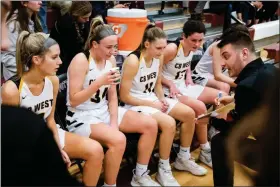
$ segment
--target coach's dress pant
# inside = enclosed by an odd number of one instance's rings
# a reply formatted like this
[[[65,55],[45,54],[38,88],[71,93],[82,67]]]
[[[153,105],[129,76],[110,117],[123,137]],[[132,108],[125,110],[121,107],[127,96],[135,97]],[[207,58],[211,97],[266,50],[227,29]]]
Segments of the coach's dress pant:
[[[221,132],[212,138],[211,143],[211,152],[213,168],[213,174],[214,186],[233,186],[234,182],[233,178],[234,176],[234,160],[233,160],[236,155],[232,155],[234,156],[229,158],[229,154],[233,154],[228,152],[228,149],[234,149],[230,147],[227,146],[231,144],[227,144],[228,133]],[[244,138],[244,139],[238,143],[243,145],[242,146],[238,146],[238,150],[234,150],[234,154],[241,154],[242,152],[242,160],[236,160],[236,161],[245,165],[252,169],[256,170],[257,169],[256,164],[258,164],[254,161],[259,160],[257,157],[261,155],[255,153],[255,151],[259,145],[258,146],[258,141],[246,138]]]

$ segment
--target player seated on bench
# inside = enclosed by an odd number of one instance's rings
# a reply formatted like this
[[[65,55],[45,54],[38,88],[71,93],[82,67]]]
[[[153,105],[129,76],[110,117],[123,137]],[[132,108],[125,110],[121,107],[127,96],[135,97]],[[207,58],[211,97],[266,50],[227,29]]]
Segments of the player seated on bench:
[[[71,62],[68,70],[67,103],[68,109],[66,117],[67,121],[67,129],[71,132],[90,138],[99,142],[108,148],[105,157],[104,169],[105,177],[105,185],[116,185],[117,177],[125,149],[126,143],[126,136],[122,133],[140,133],[141,135],[138,145],[138,155],[136,169],[133,170],[134,176],[131,184],[134,186],[158,186],[158,184],[149,177],[147,168],[157,135],[157,126],[156,122],[152,117],[130,110],[118,106],[118,102],[116,86],[119,83],[120,75],[118,71],[113,68],[116,66],[116,61],[113,55],[117,44],[118,38],[110,25],[106,25],[100,19],[94,19],[91,25],[90,32],[85,48],[85,51],[76,55]]]
[[[59,56],[60,52],[59,46],[57,42],[43,33],[30,33],[26,31],[22,31],[18,38],[16,46],[17,46],[16,52],[17,74],[8,81],[5,84],[2,89],[2,100],[3,104],[25,107],[39,115],[45,120],[48,126],[52,131],[57,144],[60,149],[62,157],[68,166],[72,165],[69,158],[80,158],[85,160],[83,179],[84,184],[88,186],[94,186],[97,184],[100,174],[104,155],[102,146],[96,141],[67,132],[57,127],[54,117],[55,107],[59,84],[58,78],[55,75],[59,67],[62,63]],[[27,71],[25,67],[29,68]]]
[[[163,30],[151,24],[145,29],[142,41],[138,48],[127,57],[123,65],[122,74],[122,78],[120,86],[120,100],[125,103],[125,107],[132,110],[146,114],[156,120],[159,128],[163,132],[160,134],[159,145],[159,156],[160,156],[158,172],[156,178],[162,186],[177,186],[179,185],[175,178],[173,177],[169,161],[170,152],[175,134],[176,130],[176,123],[174,118],[182,122],[181,127],[181,132],[180,136],[181,144],[180,150],[174,166],[178,169],[188,171],[195,175],[204,175],[207,173],[206,169],[196,164],[192,158],[191,160],[190,148],[194,130],[194,119],[195,115],[193,110],[189,107],[181,103],[177,100],[165,97],[162,89],[161,80],[161,74],[163,62],[163,51],[167,44],[167,38]]]

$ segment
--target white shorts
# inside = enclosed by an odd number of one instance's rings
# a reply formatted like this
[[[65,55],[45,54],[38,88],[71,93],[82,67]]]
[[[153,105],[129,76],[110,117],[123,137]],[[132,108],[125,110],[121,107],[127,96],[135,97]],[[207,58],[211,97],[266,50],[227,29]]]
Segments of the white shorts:
[[[191,76],[194,83],[205,87],[209,79],[213,79],[214,77],[211,73],[207,73],[201,74],[198,73],[194,70],[193,69],[192,75],[193,76]]]
[[[57,127],[59,139],[62,150],[63,149],[65,145],[65,131],[59,127],[58,123],[57,126]]]
[[[194,84],[196,85],[190,85],[186,86],[185,82],[180,83],[182,84],[175,84],[181,93],[185,96],[186,96],[196,99],[200,96],[204,89],[204,87],[200,85]],[[168,96],[170,94],[169,89],[170,88],[164,87],[163,86],[164,94]]]
[[[192,79],[194,83],[205,87],[207,84],[209,79],[215,79],[213,74],[209,73],[197,73],[195,69],[192,73]],[[228,74],[228,70],[227,69],[223,69],[222,72],[224,75],[229,76]]]
[[[156,113],[161,111],[157,109],[152,107],[146,106],[137,106],[125,105],[125,109],[126,108],[133,111],[140,112],[144,114],[149,115],[155,114]],[[169,104],[169,106],[168,110],[164,113],[169,114],[170,112],[178,102],[178,100],[177,99],[165,98],[168,104]],[[155,96],[151,96],[148,98],[141,98],[144,99],[150,100],[154,102],[159,101],[159,99]]]
[[[82,136],[89,137],[91,133],[91,125],[99,124],[100,123],[104,123],[108,125],[110,124],[110,114],[108,110],[104,111],[101,111],[96,109],[94,110],[83,110],[67,111],[66,119],[67,121],[67,128],[69,131]],[[118,107],[118,125],[120,125],[123,118],[123,117],[127,111],[126,109],[122,107]]]

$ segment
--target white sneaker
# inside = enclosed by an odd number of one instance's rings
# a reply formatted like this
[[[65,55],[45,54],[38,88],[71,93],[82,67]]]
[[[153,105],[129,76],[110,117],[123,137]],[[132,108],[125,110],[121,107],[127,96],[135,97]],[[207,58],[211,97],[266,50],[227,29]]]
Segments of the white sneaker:
[[[151,179],[151,177],[147,174],[149,174],[149,170],[147,170],[144,174],[143,172],[142,176],[137,176],[135,173],[135,168],[133,171],[133,177],[131,182],[131,186],[161,186],[158,183]]]
[[[179,158],[178,155],[174,164],[174,167],[179,170],[182,170],[187,171],[193,174],[193,175],[197,175],[200,176],[205,175],[207,174],[207,170],[203,167],[202,167],[195,163],[195,160],[193,158],[187,159]]]
[[[211,126],[208,132],[208,137],[210,140],[217,134],[221,132],[217,130],[212,126]]]
[[[211,153],[211,149],[205,150],[201,149],[200,155],[199,156],[199,160],[208,166],[212,168],[212,162]]]
[[[159,162],[159,166],[158,171],[156,177],[157,181],[163,186],[180,186],[180,185],[177,181],[172,174],[171,168],[170,167],[166,169],[167,168],[163,168],[160,164]]]

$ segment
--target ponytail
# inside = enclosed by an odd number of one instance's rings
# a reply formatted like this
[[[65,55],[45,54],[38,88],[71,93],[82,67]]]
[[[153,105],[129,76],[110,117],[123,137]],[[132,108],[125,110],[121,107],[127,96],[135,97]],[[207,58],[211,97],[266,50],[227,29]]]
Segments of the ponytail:
[[[140,51],[139,52],[145,48],[145,43],[146,41],[151,42],[155,41],[156,39],[167,38],[166,34],[164,32],[161,28],[155,26],[155,24],[151,23],[149,23],[146,27],[144,31],[143,37],[141,42],[137,49],[136,50],[136,51]]]
[[[93,18],[90,25],[90,30],[89,35],[85,44],[84,50],[86,51],[90,49],[92,46],[92,42],[95,41],[98,43],[103,39],[108,36],[115,35],[116,35],[112,28],[112,26],[105,24],[104,23],[101,17],[95,17],[97,18]]]
[[[24,65],[25,66],[27,66],[29,60],[27,61],[22,61],[22,47],[24,46],[23,43],[26,38],[30,35],[30,33],[26,31],[22,31],[19,36],[16,43],[16,61],[17,73],[18,77],[22,77],[22,76],[25,71]]]
[[[47,35],[48,34],[37,32],[39,33],[30,33],[26,31],[22,31],[19,35],[19,36],[16,43],[16,57],[17,75],[18,77],[22,77],[26,70],[26,69],[30,69],[32,64],[32,57],[37,55],[41,56],[45,54],[49,49],[49,48],[54,45],[58,43]]]

